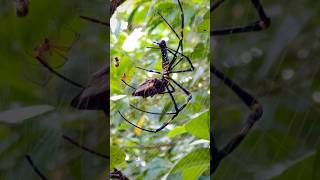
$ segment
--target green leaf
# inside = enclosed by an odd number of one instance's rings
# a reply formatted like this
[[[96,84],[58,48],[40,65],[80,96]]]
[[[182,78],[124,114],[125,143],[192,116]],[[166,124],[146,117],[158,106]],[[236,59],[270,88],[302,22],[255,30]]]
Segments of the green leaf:
[[[116,167],[115,166],[120,164],[124,162],[125,160],[125,153],[118,147],[114,146],[110,146],[110,170],[112,170]]]
[[[193,151],[186,155],[181,159],[179,161],[171,170],[169,176],[174,176],[172,175],[181,172],[183,177],[183,179],[196,179],[205,171],[210,167],[210,157],[209,148],[201,148]]]
[[[175,128],[170,131],[167,135],[167,137],[169,137],[170,138],[175,136],[186,132],[185,126],[179,126]]]
[[[33,106],[25,107],[20,108],[12,109],[6,111],[0,112],[0,122],[3,122],[13,124],[20,123],[24,121],[25,120],[41,115],[50,111],[54,110],[54,107],[53,107],[49,105],[37,105]]]
[[[185,126],[186,130],[190,133],[199,138],[202,139],[210,140],[210,133],[209,135],[210,126],[209,109],[208,109],[204,111],[204,112],[196,114],[193,118],[193,119],[188,122]]]
[[[164,13],[170,13],[174,11],[176,7],[176,4],[172,2],[160,2],[156,4],[155,9],[157,11],[163,14]]]
[[[272,178],[272,180],[289,180],[310,179],[319,179],[320,177],[320,153],[319,149],[316,151],[314,151],[295,161],[289,161],[289,162],[285,164],[283,162],[282,167],[286,165],[286,167],[281,174],[277,176]]]
[[[206,33],[204,32],[208,33],[210,29],[210,21],[211,20],[207,19],[205,20],[204,20],[200,23],[198,24],[197,28],[197,32],[201,32]]]
[[[208,164],[203,164],[205,165],[194,166],[196,167],[189,168],[183,171],[182,177],[184,177],[181,179],[196,179],[194,180],[198,179],[198,178],[202,173],[208,169]]]
[[[206,48],[204,43],[198,43],[195,47],[191,55],[191,59],[198,59],[203,58],[204,54],[205,56],[204,52]]]

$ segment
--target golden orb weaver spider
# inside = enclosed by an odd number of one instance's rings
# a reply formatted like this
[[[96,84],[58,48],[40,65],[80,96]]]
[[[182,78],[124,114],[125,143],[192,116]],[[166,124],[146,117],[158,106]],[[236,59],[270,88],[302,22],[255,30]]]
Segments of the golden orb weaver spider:
[[[171,74],[178,73],[190,72],[194,70],[194,67],[189,57],[183,54],[183,44],[184,32],[183,34],[184,26],[184,14],[181,2],[178,0],[179,8],[181,12],[181,31],[179,35],[164,17],[158,11],[157,13],[179,40],[178,46],[176,50],[169,48],[164,40],[160,40],[159,42],[153,42],[159,47],[148,47],[146,48],[157,49],[161,50],[162,62],[162,72],[139,67],[135,67],[137,68],[151,73],[156,73],[162,76],[159,78],[151,78],[144,81],[136,87],[132,86],[127,83],[121,78],[122,82],[134,90],[132,94],[134,96],[139,96],[144,98],[151,97],[155,95],[164,94],[169,94],[170,97],[174,106],[175,112],[166,112],[162,113],[158,112],[152,112],[143,110],[131,104],[129,105],[133,108],[139,111],[146,113],[160,115],[173,115],[170,119],[157,129],[148,129],[140,127],[136,125],[130,121],[119,111],[118,112],[122,118],[130,124],[137,128],[147,132],[156,133],[163,129],[185,108],[192,98],[192,93],[176,81],[170,77]],[[172,84],[173,84],[182,90],[187,97],[187,101],[179,107],[172,93],[175,92],[175,88]],[[190,66],[188,69],[178,70],[173,70],[182,60],[186,60]],[[168,53],[173,55],[171,60],[169,60]],[[179,60],[176,59],[180,56]]]

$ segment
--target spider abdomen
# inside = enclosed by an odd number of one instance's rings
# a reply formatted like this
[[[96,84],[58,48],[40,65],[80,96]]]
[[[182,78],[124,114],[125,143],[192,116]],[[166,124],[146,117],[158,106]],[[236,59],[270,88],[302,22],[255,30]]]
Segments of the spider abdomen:
[[[145,98],[150,96],[151,97],[157,94],[162,93],[166,90],[167,82],[167,81],[161,79],[155,78],[151,78],[141,83],[132,94],[134,96],[141,96]]]

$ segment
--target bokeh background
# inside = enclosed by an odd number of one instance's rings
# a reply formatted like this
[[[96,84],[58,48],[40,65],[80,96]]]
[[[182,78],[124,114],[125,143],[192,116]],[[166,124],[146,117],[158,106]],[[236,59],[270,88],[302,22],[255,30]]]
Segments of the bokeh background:
[[[149,69],[161,70],[161,54],[159,50],[150,50],[145,47],[154,46],[153,41],[165,40],[170,48],[176,49],[178,45],[178,39],[156,12],[160,12],[180,35],[181,29],[181,16],[178,2],[172,0],[160,1],[156,0],[152,1],[136,0],[132,1],[125,1],[117,10],[111,18],[110,23],[111,55],[109,59],[120,58],[120,67],[110,66],[111,104],[111,118],[110,122],[111,140],[111,168],[115,167],[121,170],[127,176],[133,179],[158,179],[162,178],[173,179],[209,179],[209,130],[210,124],[209,120],[210,92],[209,81],[210,77],[209,68],[210,60],[209,55],[210,41],[209,32],[210,24],[209,1],[205,0],[182,1],[185,22],[184,33],[184,54],[190,57],[196,71],[171,75],[175,80],[179,82],[192,93],[193,99],[168,127],[155,134],[141,131],[126,122],[116,111],[120,110],[131,122],[148,129],[155,129],[161,126],[171,116],[159,116],[142,113],[130,107],[129,103],[146,110],[156,112],[163,112],[174,111],[170,97],[166,95],[158,95],[144,99],[140,97],[136,98],[131,96],[132,90],[119,80],[125,73],[127,82],[134,86],[151,77],[160,77],[135,68],[137,66]],[[174,95],[180,107],[186,100],[186,95],[176,86],[176,91]],[[190,66],[185,61],[176,69],[186,69]]]
[[[50,40],[57,45],[68,46],[74,37],[76,31],[80,36],[69,51],[65,53],[69,60],[57,71],[85,86],[91,75],[105,63],[108,56],[106,46],[108,41],[106,27],[81,20],[78,15],[85,15],[103,20],[107,20],[106,1],[48,1],[32,0],[29,4],[29,14],[22,18],[16,16],[13,1],[1,1],[0,6],[0,58],[1,75],[0,83],[0,179],[39,179],[23,156],[28,153],[42,172],[50,179],[107,179],[107,163],[105,159],[91,155],[63,140],[61,136],[65,134],[93,149],[102,153],[107,153],[107,130],[104,113],[97,111],[80,111],[70,107],[70,102],[81,90],[53,76],[47,84],[39,85],[48,75],[38,62],[31,56],[35,47],[46,38]],[[52,56],[47,57],[48,62],[58,65],[62,58],[52,52]]]
[[[270,1],[260,0],[271,21],[271,27],[265,31],[218,37],[214,38],[214,50],[213,55],[215,64],[230,77],[244,88],[257,97],[264,107],[264,115],[241,145],[227,158],[221,164],[213,178],[227,180],[231,179],[244,180],[254,179],[259,180],[267,179],[282,180],[319,179],[319,162],[320,108],[319,39],[320,35],[319,16],[319,2],[309,0],[299,1]],[[220,82],[216,80],[214,86],[215,116],[214,125],[217,144],[221,146],[227,143],[229,139],[239,131],[242,126],[249,111],[237,97]],[[258,19],[256,13],[249,0],[243,0],[235,2],[227,2],[210,15],[215,28],[244,25]]]

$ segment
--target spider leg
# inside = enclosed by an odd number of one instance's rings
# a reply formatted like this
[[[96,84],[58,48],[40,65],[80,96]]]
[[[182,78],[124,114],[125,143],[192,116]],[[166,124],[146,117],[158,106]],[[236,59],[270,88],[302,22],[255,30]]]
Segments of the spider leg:
[[[179,108],[171,92],[170,92],[168,87],[166,87],[172,100],[175,107],[176,112],[171,118],[171,119],[166,122],[160,127],[154,131],[156,133],[160,131],[166,127],[167,125],[171,123],[180,112],[181,111],[183,110],[186,105],[189,101]]]
[[[63,63],[57,66],[56,68],[60,68],[61,67],[68,61],[68,57],[67,57],[62,53],[58,50],[54,48],[53,49],[54,53],[55,53],[59,56],[64,59]]]
[[[146,113],[158,115],[172,115],[177,113],[175,112],[154,112],[143,110],[131,104],[130,105],[131,107],[139,111]],[[158,93],[161,94],[166,94],[170,92],[171,93],[175,92],[175,88],[170,84],[169,85],[172,89],[171,91],[168,87],[168,89],[166,92]]]
[[[177,113],[175,112],[166,112],[162,113],[158,112],[154,112],[146,111],[136,107],[137,106],[135,106],[131,104],[130,105],[131,107],[139,111],[146,113],[158,115],[172,115]]]
[[[245,91],[238,85],[232,81],[232,80],[227,77],[214,66],[211,67],[211,72],[217,77],[221,80],[223,81],[223,83],[236,93],[236,94],[251,110],[255,110],[254,109],[256,105],[259,105],[258,101],[251,95]]]
[[[162,15],[158,12],[157,12],[158,14],[165,22],[174,33],[179,40],[182,40],[183,38],[184,21],[184,14],[182,6],[180,2],[180,0],[178,0],[179,7],[181,12],[181,30],[182,28],[181,34],[180,32],[181,38],[176,31],[174,29]]]
[[[169,53],[173,54],[174,58],[176,55],[177,54],[178,54],[182,56],[182,59],[181,59],[175,64],[171,67],[169,68],[172,69],[177,65],[177,64],[181,62],[181,60],[186,59],[188,63],[189,63],[191,67],[189,69],[183,70],[171,71],[168,73],[174,73],[189,72],[194,70],[194,67],[189,57],[179,52],[174,50],[171,48],[167,47],[166,49],[167,49]],[[155,49],[161,49],[158,47],[153,47],[149,46],[146,48]],[[139,68],[141,69],[142,69],[144,68]],[[140,67],[136,67],[138,68]],[[149,71],[150,73],[150,70]]]
[[[135,67],[137,68],[145,71],[154,73],[161,74],[161,72],[153,70],[151,70],[139,67]]]
[[[64,139],[73,145],[79,148],[92,154],[103,158],[105,159],[109,159],[109,156],[103,154],[95,151],[84,146],[75,141],[69,137],[65,135],[62,136],[63,138]]]
[[[182,59],[186,59],[190,66],[190,68],[185,70],[182,70],[170,71],[170,73],[178,73],[185,72],[189,72],[194,70],[194,67],[189,57],[184,55],[185,54],[182,54],[178,52],[178,54],[180,54],[183,58],[178,61],[172,68],[173,69],[177,64],[181,62]],[[172,52],[173,54],[172,49],[168,48],[168,50],[171,54]]]
[[[109,26],[109,23],[105,22],[102,21],[97,19],[85,16],[78,16],[81,18],[88,21],[100,24],[105,26]]]
[[[184,36],[183,29],[184,31],[184,13],[180,0],[178,0],[179,7],[181,12],[181,28],[180,37],[178,34],[174,29],[162,15],[158,12],[157,12],[158,14],[165,22],[173,32],[179,40],[179,44],[177,49],[176,52],[178,52],[181,47],[181,52],[183,55],[183,43],[182,43]],[[170,70],[172,65],[176,59],[176,57],[175,55],[171,62],[169,66],[169,70]],[[182,58],[181,56],[180,60],[180,62]]]
[[[144,131],[145,131],[149,132],[154,133],[154,130],[146,129],[143,128],[136,125],[124,117],[124,115],[122,115],[122,114],[119,110],[118,112],[123,119],[130,124],[135,127]]]
[[[40,178],[41,176],[41,179],[46,180],[47,180],[49,179],[45,176],[43,174],[37,167],[34,163],[31,157],[27,154],[26,156],[25,154],[25,157],[28,162],[33,169]]]
[[[251,111],[251,112],[247,118],[246,124],[244,126],[237,135],[234,136],[223,148],[219,150],[215,150],[215,159],[213,163],[212,169],[210,169],[211,174],[213,174],[221,161],[223,159],[231,153],[243,140],[247,135],[253,126],[261,117],[263,113],[263,110],[261,104],[251,95],[244,90],[221,72],[217,70],[215,66],[211,66],[211,72],[217,77],[238,96]]]
[[[210,8],[210,12],[212,12],[222,4],[225,0],[220,0],[214,3],[213,4]]]
[[[177,82],[171,78],[170,77],[166,77],[170,80],[182,90],[188,97],[187,102],[185,105],[182,106],[186,106],[186,105],[192,98],[192,94],[190,92]]]
[[[180,41],[182,39],[180,37],[174,29],[168,22],[161,14],[162,13],[157,12],[157,13],[165,22],[173,32]]]
[[[169,86],[173,89],[165,92],[158,93],[161,94],[165,94],[171,92],[171,93],[175,92],[175,88],[169,83]]]
[[[122,82],[129,87],[135,90],[136,88],[130,85],[123,80],[121,79]]]
[[[79,88],[84,89],[85,87],[78,83],[64,76],[63,75],[56,71],[45,62],[42,58],[38,57],[35,58],[38,60],[39,64],[40,63],[53,74],[54,74],[65,81]]]
[[[269,27],[270,25],[270,18],[268,18],[264,11],[264,10],[259,0],[251,0],[251,1],[259,16],[260,20],[257,21],[245,26],[239,27],[229,28],[218,30],[211,31],[211,36],[224,35],[240,33],[258,31],[260,31]],[[212,12],[224,2],[224,0],[220,0],[212,7],[211,12]]]
[[[69,51],[79,39],[80,38],[80,34],[75,31],[71,29],[70,30],[74,33],[74,37],[72,41],[68,47],[67,45],[67,51]]]
[[[175,62],[177,58],[177,54],[182,44],[182,40],[179,40],[179,43],[177,48],[174,54],[173,53],[173,57],[169,65],[168,70],[170,71],[175,65],[173,67],[173,65]],[[184,58],[179,58],[181,59],[177,62],[179,62]],[[169,52],[171,53],[170,50]]]
[[[180,0],[178,0],[179,8],[180,6],[181,16],[181,33],[180,31],[181,37],[181,52],[183,55],[183,40],[184,36],[183,32],[184,28],[184,13]],[[181,56],[180,60],[180,62],[182,58]]]
[[[145,131],[149,132],[156,133],[162,130],[163,129],[179,114],[189,101],[189,99],[183,106],[179,108],[172,94],[172,90],[171,92],[168,86],[166,86],[167,91],[169,94],[171,98],[175,108],[176,112],[172,113],[173,115],[170,120],[165,123],[159,128],[154,130],[150,129],[146,129],[138,126],[133,123],[127,119],[122,115],[120,111],[118,111],[118,112],[122,118],[130,124],[137,128],[142,130]],[[169,82],[169,86],[173,88],[173,87]],[[142,112],[146,112],[149,113],[149,112],[142,110]],[[183,87],[179,85],[180,88]],[[137,109],[138,108],[134,107],[135,108]],[[149,114],[154,114],[152,113],[151,113]],[[186,91],[188,92],[187,89]],[[138,110],[140,110],[139,108]]]

